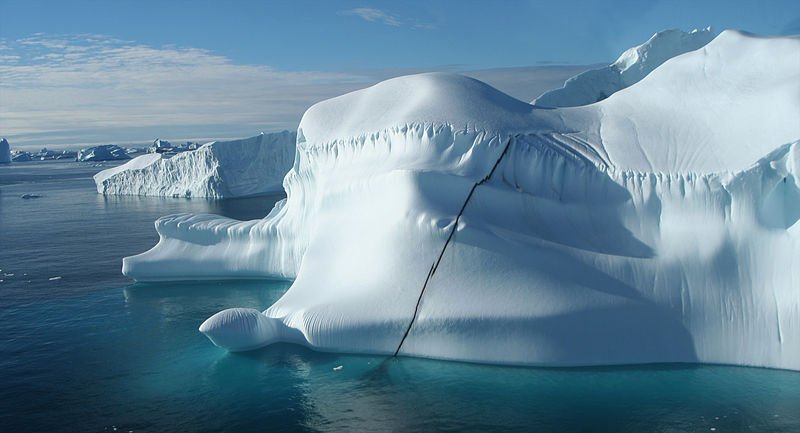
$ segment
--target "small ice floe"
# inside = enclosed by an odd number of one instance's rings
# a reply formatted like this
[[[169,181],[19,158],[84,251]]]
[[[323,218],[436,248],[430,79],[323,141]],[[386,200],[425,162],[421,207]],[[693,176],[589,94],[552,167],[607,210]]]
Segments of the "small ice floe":
[[[41,198],[42,196],[38,194],[31,193],[28,193],[21,195],[22,200],[23,199],[32,199]]]
[[[51,277],[50,276],[49,281],[54,281],[62,279],[62,277],[60,276],[54,276],[56,277]]]
[[[333,368],[333,371],[340,371],[344,369],[343,365],[339,365],[339,366]]]

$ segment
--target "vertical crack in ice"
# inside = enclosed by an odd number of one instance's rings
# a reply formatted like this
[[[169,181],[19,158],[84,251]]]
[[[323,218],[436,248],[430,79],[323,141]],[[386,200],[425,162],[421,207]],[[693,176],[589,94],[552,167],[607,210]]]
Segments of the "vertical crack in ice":
[[[778,301],[776,292],[774,286],[772,289],[773,295],[773,299],[775,303],[776,312],[777,332],[779,342],[782,346],[784,340],[783,335],[781,321],[780,309],[780,305]]]
[[[401,349],[416,320],[424,293],[429,283],[439,266],[447,248],[454,236],[461,218],[467,206],[477,187],[488,181],[493,175],[502,160],[507,153],[512,141],[516,136],[513,136],[508,139],[502,152],[488,174],[473,185],[460,209],[438,256],[430,268],[416,303],[413,315],[405,331],[403,336],[392,357],[396,357]]]

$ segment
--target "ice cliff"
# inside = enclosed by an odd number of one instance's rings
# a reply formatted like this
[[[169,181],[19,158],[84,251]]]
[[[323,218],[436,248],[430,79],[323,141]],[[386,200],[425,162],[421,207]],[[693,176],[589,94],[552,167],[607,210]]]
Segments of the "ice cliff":
[[[10,146],[8,142],[4,137],[0,141],[0,163],[10,163],[12,160]]]
[[[548,91],[537,98],[531,103],[538,106],[555,107],[567,107],[585,105],[603,100],[614,93],[636,83],[666,61],[681,54],[701,48],[714,38],[714,34],[710,28],[685,32],[676,29],[663,31],[655,34],[643,44],[626,50],[615,62],[603,68],[590,70],[569,79],[562,88]]]
[[[314,105],[305,113],[297,133],[297,159],[283,182],[288,195],[264,220],[240,222],[212,215],[171,215],[155,222],[161,240],[152,250],[123,260],[123,273],[142,281],[273,277],[295,279],[287,293],[265,311],[239,308],[220,311],[199,327],[214,343],[229,350],[248,350],[281,341],[306,345],[318,350],[403,355],[505,364],[561,366],[672,362],[701,362],[800,369],[800,186],[800,38],[760,38],[735,31],[725,31],[702,49],[674,57],[635,84],[596,104],[544,110],[514,99],[478,81],[452,74],[425,74],[398,78]]]
[[[208,143],[193,151],[183,152],[170,158],[165,158],[159,153],[148,154],[137,157],[123,165],[99,172],[94,177],[98,193],[109,195],[141,195],[154,196],[227,198],[257,195],[282,191],[282,181],[294,162],[296,134],[287,130],[279,133],[263,134],[245,139],[229,141],[219,141]]]

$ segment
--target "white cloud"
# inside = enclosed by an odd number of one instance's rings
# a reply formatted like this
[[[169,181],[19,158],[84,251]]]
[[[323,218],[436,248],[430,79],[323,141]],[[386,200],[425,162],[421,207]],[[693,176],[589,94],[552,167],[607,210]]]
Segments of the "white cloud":
[[[369,22],[381,23],[387,25],[395,27],[406,26],[416,29],[424,29],[428,30],[436,28],[434,24],[426,22],[417,22],[406,19],[402,19],[397,16],[376,8],[361,7],[338,12],[341,15],[355,16]]]
[[[198,48],[153,47],[96,35],[49,37],[42,34],[15,41],[4,41],[7,47],[0,59],[0,133],[18,145],[61,144],[79,144],[97,141],[141,140],[151,136],[167,136],[174,130],[195,131],[194,137],[215,137],[221,126],[234,135],[254,134],[261,130],[295,128],[304,110],[313,103],[363,86],[373,79],[356,73],[277,71],[267,66],[234,64],[229,58]]]
[[[357,16],[369,22],[378,22],[392,26],[400,26],[401,22],[398,18],[379,9],[362,7],[363,8],[355,8],[350,10],[342,11],[340,14]]]
[[[296,128],[305,110],[312,104],[374,83],[389,77],[432,70],[419,68],[333,72],[303,71],[282,71],[261,65],[236,64],[228,58],[203,49],[183,47],[153,47],[100,35],[52,36],[38,34],[21,40],[0,40],[0,136],[7,136],[13,147],[33,148],[45,145],[79,145],[97,143],[143,143],[156,137],[171,139],[211,139],[244,137],[266,131]],[[524,68],[466,72],[524,100],[532,99],[542,86],[557,87],[581,67],[562,68]],[[438,70],[457,71],[459,66],[448,66]]]

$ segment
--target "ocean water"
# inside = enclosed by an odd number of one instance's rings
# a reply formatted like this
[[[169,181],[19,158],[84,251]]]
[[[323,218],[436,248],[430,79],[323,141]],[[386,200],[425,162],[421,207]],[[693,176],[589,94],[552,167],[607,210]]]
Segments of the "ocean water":
[[[280,196],[223,201],[98,196],[90,176],[102,168],[73,162],[32,162],[0,167],[0,432],[171,432],[216,431],[494,431],[623,432],[800,432],[800,372],[722,366],[676,365],[557,369],[501,367],[416,359],[317,353],[298,346],[280,345],[245,354],[229,354],[215,347],[196,329],[208,316],[226,307],[243,306],[264,309],[281,296],[291,283],[278,281],[238,281],[135,284],[120,274],[121,257],[146,250],[157,241],[152,220],[173,212],[211,212],[242,219],[262,217]],[[41,198],[21,199],[22,194],[39,194]]]

